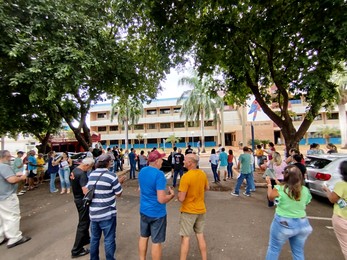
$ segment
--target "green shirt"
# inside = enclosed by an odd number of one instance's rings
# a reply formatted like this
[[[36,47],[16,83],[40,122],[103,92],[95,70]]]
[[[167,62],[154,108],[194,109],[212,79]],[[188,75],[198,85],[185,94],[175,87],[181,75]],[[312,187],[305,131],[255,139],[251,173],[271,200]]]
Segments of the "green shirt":
[[[290,198],[284,191],[284,185],[275,185],[275,187],[278,191],[279,195],[278,199],[277,197],[278,203],[276,209],[276,213],[280,216],[290,218],[301,218],[306,216],[306,205],[310,203],[312,197],[307,187],[303,186],[302,187],[300,200],[298,201],[295,200]]]
[[[346,201],[347,201],[347,182],[343,181],[336,183],[335,188],[334,186],[334,191],[338,196]],[[339,216],[345,219],[347,219],[347,207],[343,208],[340,208],[338,204],[336,202],[334,205],[334,211],[333,209],[334,214]]]
[[[240,167],[240,173],[243,174],[250,174],[251,172],[251,159],[252,159],[250,154],[246,153],[239,155]]]
[[[228,161],[227,160],[228,156],[227,153],[223,152],[221,152],[219,156],[220,164],[220,166],[226,166],[228,165]]]
[[[15,173],[20,172],[24,171],[23,170],[23,168],[22,159],[18,157],[17,156],[14,160],[13,164],[12,166]]]

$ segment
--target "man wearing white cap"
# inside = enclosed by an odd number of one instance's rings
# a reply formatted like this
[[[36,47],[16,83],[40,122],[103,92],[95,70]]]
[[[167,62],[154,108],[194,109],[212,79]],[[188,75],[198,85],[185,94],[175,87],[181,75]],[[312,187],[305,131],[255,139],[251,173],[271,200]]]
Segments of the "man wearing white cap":
[[[151,236],[152,244],[151,252],[153,260],[161,259],[162,251],[161,243],[165,242],[167,219],[166,204],[175,197],[174,191],[170,186],[168,189],[168,193],[167,195],[166,180],[164,173],[160,170],[163,161],[162,159],[165,155],[158,152],[158,150],[153,150],[148,157],[149,166],[142,168],[138,176],[138,178],[140,189],[140,228],[139,251],[140,260],[146,260],[146,255],[149,237]]]

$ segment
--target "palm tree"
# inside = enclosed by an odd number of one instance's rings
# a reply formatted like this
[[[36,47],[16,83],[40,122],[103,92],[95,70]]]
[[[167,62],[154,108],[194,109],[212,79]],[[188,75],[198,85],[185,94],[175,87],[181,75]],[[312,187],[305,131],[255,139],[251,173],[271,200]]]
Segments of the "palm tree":
[[[171,134],[173,135],[168,136],[166,140],[166,142],[171,142],[172,146],[172,148],[173,148],[176,142],[177,144],[180,140],[180,138],[175,136],[175,134]]]
[[[116,103],[113,99],[112,101],[111,114],[111,121],[112,123],[115,111],[117,111],[117,115],[118,123],[119,125],[123,125],[125,130],[125,150],[128,150],[128,142],[129,144],[128,131],[129,125],[133,126],[138,122],[140,117],[143,113],[143,106],[140,100],[134,98],[126,97],[128,98],[119,99]]]
[[[217,121],[218,110],[222,113],[224,108],[224,104],[223,99],[214,93],[209,90],[215,82],[212,77],[206,78],[208,77],[198,78],[196,75],[192,77],[183,77],[178,81],[178,85],[187,85],[192,87],[194,89],[190,90],[184,91],[181,96],[177,101],[177,105],[182,103],[181,116],[185,116],[186,122],[191,121],[189,122],[200,123],[201,131],[201,144],[202,152],[205,152],[205,146],[204,125],[205,119],[213,118],[216,123]]]
[[[347,102],[347,67],[343,65],[343,69],[341,72],[335,73],[334,74],[332,78],[332,80],[338,87],[338,97],[337,102],[339,114],[339,121],[341,132],[341,148],[347,148],[347,124],[346,111],[345,106]]]
[[[324,126],[326,127],[319,128],[317,132],[321,134],[322,134],[323,138],[325,139],[327,145],[330,141],[330,137],[332,136],[336,136],[340,134],[340,130],[335,127]]]

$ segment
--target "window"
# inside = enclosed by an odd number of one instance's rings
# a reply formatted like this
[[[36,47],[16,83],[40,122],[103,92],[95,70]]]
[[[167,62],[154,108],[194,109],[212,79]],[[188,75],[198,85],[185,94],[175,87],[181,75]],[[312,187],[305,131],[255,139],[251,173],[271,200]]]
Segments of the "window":
[[[181,112],[181,108],[179,107],[177,108],[173,108],[173,113],[180,113]]]
[[[212,136],[206,136],[205,138],[205,142],[214,142],[214,137]]]
[[[144,125],[142,124],[140,125],[134,125],[134,130],[143,130],[144,129]]]
[[[98,113],[97,116],[97,118],[102,119],[106,118],[106,113]]]
[[[119,141],[117,140],[110,140],[110,145],[118,145]]]
[[[303,119],[303,115],[302,114],[300,115],[296,115],[293,117],[293,121],[302,121]]]
[[[148,129],[157,129],[156,124],[148,124]]]
[[[204,126],[206,127],[215,125],[213,123],[213,121],[206,121],[208,122],[204,122]]]
[[[146,111],[147,115],[157,115],[157,110],[148,110]]]
[[[175,122],[174,124],[174,128],[184,128],[185,126],[184,122]]]
[[[170,109],[168,108],[164,108],[166,109],[160,109],[160,114],[170,114]]]
[[[171,128],[171,124],[169,123],[160,123],[160,128],[163,129]]]
[[[118,129],[118,126],[110,126],[110,131],[118,131],[119,127]]]
[[[327,113],[327,119],[330,120],[335,120],[339,119],[338,114],[339,113]]]
[[[104,127],[98,127],[98,132],[105,132],[106,130],[106,126],[102,126]]]
[[[188,122],[188,127],[199,127],[200,123],[198,122]]]
[[[314,120],[322,120],[322,115],[320,114],[316,116]]]

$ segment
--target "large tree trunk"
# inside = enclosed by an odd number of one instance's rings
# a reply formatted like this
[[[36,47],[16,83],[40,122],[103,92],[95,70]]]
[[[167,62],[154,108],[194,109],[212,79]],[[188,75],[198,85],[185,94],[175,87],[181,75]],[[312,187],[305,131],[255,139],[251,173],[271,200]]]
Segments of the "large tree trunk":
[[[339,116],[339,120],[341,136],[341,148],[347,149],[347,126],[346,113],[345,104],[339,104],[338,106]]]
[[[39,140],[41,143],[41,144],[36,146],[37,150],[38,148],[38,153],[41,153],[46,154],[48,152],[47,149],[48,144],[51,134],[49,130],[42,139],[42,136],[36,136]]]
[[[129,129],[128,124],[128,119],[126,119],[125,121],[124,119],[125,134],[125,150],[128,150],[129,146],[128,148],[129,139],[128,134],[129,136],[128,131],[128,127]]]

